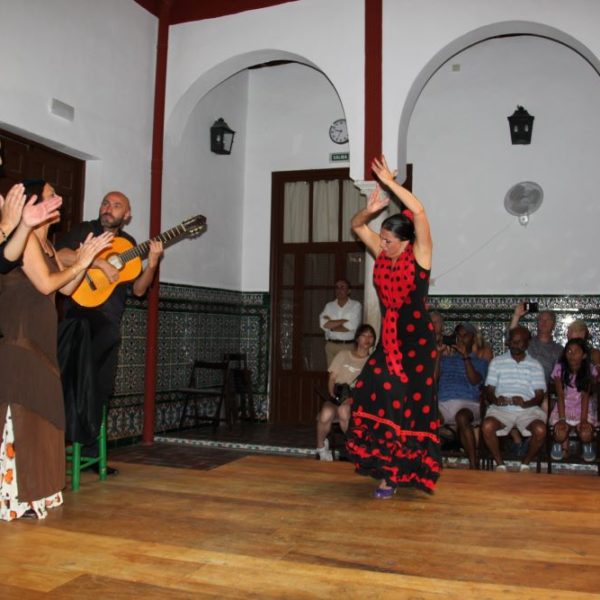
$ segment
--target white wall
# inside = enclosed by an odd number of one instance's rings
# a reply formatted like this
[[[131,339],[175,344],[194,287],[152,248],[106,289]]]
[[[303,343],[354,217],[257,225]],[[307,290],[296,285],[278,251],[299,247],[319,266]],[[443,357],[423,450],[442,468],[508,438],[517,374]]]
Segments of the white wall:
[[[297,64],[253,71],[250,88],[248,133],[246,150],[247,155],[244,190],[243,274],[242,289],[246,291],[269,290],[269,271],[271,216],[271,172],[278,171],[349,167],[348,162],[330,163],[330,154],[349,151],[349,144],[334,144],[329,137],[329,128],[333,121],[344,116],[343,107],[331,84],[322,73],[305,66]]]
[[[241,290],[242,266],[243,185],[245,168],[246,113],[248,104],[248,71],[243,71],[224,82],[206,95],[197,105],[192,113],[178,145],[165,147],[165,162],[162,221],[166,230],[191,216],[202,213],[207,219],[207,231],[197,239],[181,241],[166,252],[161,267],[161,281],[236,290]],[[211,152],[209,129],[220,116],[236,132],[231,155],[218,155]]]
[[[166,199],[176,189],[179,201],[188,204],[196,188],[209,191],[206,200],[210,204],[209,232],[193,245],[185,244],[198,266],[193,272],[183,266],[175,249],[169,252],[161,268],[161,280],[248,291],[266,291],[269,285],[271,173],[278,170],[307,169],[349,166],[329,163],[329,152],[348,150],[348,145],[338,146],[329,141],[328,129],[333,120],[345,116],[357,145],[350,147],[352,162],[362,163],[362,132],[364,120],[363,63],[364,4],[362,0],[302,0],[272,8],[172,27],[169,48],[165,169],[163,194]],[[214,160],[188,145],[190,130],[194,132],[212,94],[224,100],[231,97],[219,90],[222,81],[247,67],[276,59],[296,60],[305,64],[250,70],[247,113],[248,129],[239,144],[237,136],[232,157],[218,157],[228,171],[224,183],[221,168],[214,168]],[[241,236],[228,234],[231,209],[243,216]],[[228,203],[214,205],[213,191],[220,192],[232,186],[238,190]],[[180,177],[182,157],[194,153],[196,168],[190,176]],[[224,109],[210,115],[222,116],[239,135],[240,128]],[[203,251],[221,255],[221,261],[205,266]],[[240,153],[245,153],[244,169],[232,168],[232,159],[239,160]],[[163,222],[167,225],[169,212],[164,207]],[[207,125],[204,121],[202,136],[207,137]],[[306,65],[316,65],[325,75]],[[343,106],[337,94],[346,96]]]
[[[191,115],[178,145],[169,145],[165,160],[165,190],[162,222],[170,226],[195,213],[201,213],[208,217],[208,230],[198,241],[181,243],[168,251],[161,267],[161,277],[165,281],[248,291],[266,291],[269,285],[271,195],[271,175],[273,171],[340,167],[349,163],[329,163],[330,152],[348,151],[348,144],[338,145],[329,140],[328,131],[332,122],[343,115],[341,104],[330,82],[317,70],[297,63],[280,66],[242,71],[215,88],[202,98]],[[221,115],[236,133],[232,155],[220,156],[209,152],[208,136],[210,125]]]
[[[467,0],[384,1],[384,132],[383,147],[391,162],[407,160],[398,151],[408,143],[408,160],[415,163],[415,188],[434,209],[433,222],[436,250],[433,293],[582,293],[595,291],[595,269],[588,264],[582,278],[577,272],[580,257],[591,254],[591,243],[561,255],[554,240],[561,234],[556,217],[557,198],[570,196],[575,180],[584,197],[590,195],[591,164],[596,153],[596,121],[590,107],[597,103],[597,74],[574,53],[547,40],[553,50],[527,45],[528,37],[506,40],[507,53],[493,42],[479,44],[459,55],[465,66],[458,74],[437,67],[457,52],[497,30],[504,33],[534,30],[556,33],[592,58],[600,48],[593,24],[599,22],[600,6],[588,0],[576,0],[567,7],[557,0],[491,0],[484,3]],[[172,28],[169,61],[167,143],[176,154],[198,101],[228,76],[254,63],[279,58],[293,59],[320,69],[330,81],[305,67],[265,69],[250,73],[243,181],[242,238],[227,245],[226,254],[241,260],[240,281],[233,276],[229,284],[247,291],[268,289],[270,229],[270,178],[273,170],[327,167],[328,141],[319,137],[338,109],[347,116],[350,132],[351,176],[362,179],[364,49],[363,45],[364,7],[362,0],[300,1],[275,7]],[[502,200],[509,185],[525,179],[535,179],[546,189],[546,203],[525,229],[503,211]],[[533,146],[517,148],[505,144],[509,131],[505,118],[519,103],[527,105],[536,117]],[[542,126],[552,120],[574,96],[585,98],[585,108],[578,104],[579,132]],[[509,233],[462,265],[456,266],[496,232],[490,226],[507,224]],[[469,235],[455,240],[447,225],[457,223],[456,214],[449,214],[447,197],[459,208],[458,226],[469,228]],[[190,282],[215,286],[224,271],[196,272]],[[510,69],[522,53],[527,53],[527,71],[515,76]],[[516,94],[534,71],[537,93]],[[587,224],[596,217],[592,202],[580,206]],[[539,268],[540,252],[552,258],[552,269]],[[465,166],[480,173],[464,184]],[[592,118],[591,134],[580,131],[587,116]],[[465,137],[473,113],[481,118]],[[475,200],[483,195],[490,197],[490,207]],[[164,267],[163,279],[180,276]],[[526,268],[514,276],[514,262]],[[448,123],[462,126],[455,136]],[[592,239],[586,223],[584,238]],[[204,185],[212,185],[202,170]],[[169,174],[164,190],[173,183]],[[574,143],[559,144],[561,137]],[[484,270],[493,265],[493,276]],[[535,267],[536,276],[526,272]]]
[[[464,51],[440,68],[422,91],[411,120],[408,139],[408,160],[414,164],[414,189],[429,209],[435,246],[432,293],[437,294],[530,294],[599,293],[598,269],[595,261],[600,204],[597,182],[598,157],[600,153],[600,76],[582,57],[563,45],[540,37],[523,36],[485,41]],[[542,205],[525,228],[504,210],[504,195],[512,184],[529,180],[539,183],[546,193]],[[507,118],[520,103],[535,116],[532,145],[511,146]],[[460,71],[452,71],[452,65],[460,65]]]
[[[120,189],[132,198],[134,220],[128,230],[137,237],[146,239],[148,235],[151,145],[157,20],[135,2],[119,0],[51,0],[24,0],[19,2],[0,0],[0,53],[3,58],[0,80],[0,126],[46,142],[57,149],[81,157],[96,157],[87,164],[84,211],[86,219],[97,216],[100,199],[110,189]],[[75,118],[72,123],[50,114],[49,106],[53,97],[75,107]]]

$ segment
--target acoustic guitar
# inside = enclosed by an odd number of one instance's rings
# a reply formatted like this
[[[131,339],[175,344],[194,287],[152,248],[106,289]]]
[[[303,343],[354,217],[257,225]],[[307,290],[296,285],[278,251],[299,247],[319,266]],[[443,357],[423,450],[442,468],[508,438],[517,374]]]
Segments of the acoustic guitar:
[[[152,240],[163,242],[165,248],[185,237],[194,237],[204,232],[206,228],[206,218],[202,215],[197,215],[189,219],[157,236],[134,247],[126,238],[116,236],[113,240],[112,246],[99,254],[96,258],[103,258],[119,271],[119,279],[111,283],[100,268],[89,268],[80,284],[71,297],[81,306],[91,308],[101,305],[110,297],[117,285],[131,281],[137,278],[142,270],[142,259],[146,257]]]

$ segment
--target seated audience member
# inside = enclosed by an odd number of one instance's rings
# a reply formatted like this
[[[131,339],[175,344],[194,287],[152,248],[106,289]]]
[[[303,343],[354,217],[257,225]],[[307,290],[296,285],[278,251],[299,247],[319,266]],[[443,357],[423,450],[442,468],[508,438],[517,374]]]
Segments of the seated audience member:
[[[570,340],[574,338],[579,338],[584,340],[590,352],[589,357],[592,365],[596,367],[600,367],[600,350],[592,347],[591,342],[591,336],[586,323],[582,320],[576,320],[571,322],[567,330],[567,339]]]
[[[557,401],[550,414],[549,423],[554,426],[554,441],[551,451],[552,460],[561,460],[564,455],[563,449],[568,450],[569,431],[575,430],[582,443],[582,458],[587,462],[593,462],[596,457],[596,452],[592,443],[593,435],[593,428],[597,422],[596,406],[591,402],[591,391],[593,382],[598,373],[595,367],[591,364],[589,350],[584,340],[580,338],[572,338],[567,343],[564,351],[559,361],[555,366],[552,374],[555,384]]]
[[[544,370],[544,374],[546,379],[546,389],[551,390],[553,386],[553,381],[551,377],[552,370],[562,354],[563,346],[554,340],[553,335],[556,324],[556,314],[550,310],[543,310],[537,314],[537,333],[531,337],[527,351],[530,356],[540,362]],[[518,325],[520,318],[529,312],[525,303],[520,303],[515,307],[512,319],[510,325],[510,330]],[[521,454],[524,450],[524,443],[519,433],[515,430],[511,434],[515,445]],[[548,407],[548,401],[546,392],[542,407],[547,413]]]
[[[550,310],[543,310],[537,314],[537,330],[536,335],[531,336],[527,352],[531,357],[537,360],[542,364],[547,384],[551,382],[551,373],[554,366],[561,356],[563,349],[562,345],[555,341],[553,337],[553,333],[556,325],[556,316],[554,312]],[[510,330],[518,325],[520,318],[529,312],[523,302],[515,307],[512,319],[510,325]]]
[[[440,416],[445,426],[456,427],[460,441],[468,456],[470,469],[476,468],[476,442],[473,427],[479,425],[480,419],[480,392],[487,373],[488,361],[477,356],[473,349],[475,337],[477,332],[476,328],[470,323],[460,323],[456,329],[456,343],[454,347],[456,351],[451,355],[442,356],[439,363],[438,384],[438,399]]]
[[[540,407],[546,390],[546,382],[542,365],[535,359],[528,355],[527,350],[530,334],[527,328],[519,326],[510,330],[508,343],[509,351],[493,359],[489,366],[486,382],[488,399],[490,403],[481,427],[483,438],[497,464],[497,471],[507,471],[501,456],[498,436],[508,435],[515,426],[523,437],[531,437],[527,452],[520,466],[520,471],[527,471],[531,461],[543,445],[546,434],[546,412]]]
[[[317,453],[320,460],[329,461],[333,460],[333,456],[328,444],[327,436],[330,431],[335,418],[339,419],[340,426],[343,432],[347,431],[351,414],[351,408],[352,400],[350,394],[351,390],[367,359],[376,341],[376,335],[373,327],[367,324],[362,324],[357,328],[355,338],[355,347],[351,350],[342,350],[335,355],[329,368],[328,390],[331,400],[325,401],[317,418]]]

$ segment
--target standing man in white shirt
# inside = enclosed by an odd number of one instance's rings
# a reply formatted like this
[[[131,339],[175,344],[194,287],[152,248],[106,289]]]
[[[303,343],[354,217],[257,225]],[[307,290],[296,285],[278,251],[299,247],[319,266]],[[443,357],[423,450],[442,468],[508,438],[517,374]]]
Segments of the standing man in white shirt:
[[[362,307],[360,303],[350,298],[350,283],[345,279],[340,279],[335,282],[335,293],[336,299],[326,304],[319,317],[320,328],[325,332],[326,343],[325,350],[328,367],[334,357],[339,351],[352,348],[356,331],[362,320]]]

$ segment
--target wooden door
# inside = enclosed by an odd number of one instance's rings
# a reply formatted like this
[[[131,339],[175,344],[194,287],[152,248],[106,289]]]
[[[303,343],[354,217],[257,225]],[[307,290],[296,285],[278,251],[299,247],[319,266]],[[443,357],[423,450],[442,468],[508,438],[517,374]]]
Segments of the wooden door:
[[[5,195],[12,185],[30,179],[42,179],[51,184],[63,199],[63,204],[61,210],[61,221],[52,227],[51,236],[57,236],[69,230],[81,221],[84,189],[85,167],[85,161],[62,153],[48,147],[0,129],[0,146],[2,150],[2,157],[3,175],[0,179],[0,194]]]
[[[324,334],[319,326],[318,317],[326,303],[334,298],[334,284],[337,279],[347,278],[352,286],[351,297],[362,303],[364,283],[364,245],[356,240],[350,230],[350,219],[359,204],[364,206],[364,197],[360,196],[349,179],[348,169],[273,173],[271,292],[273,301],[272,320],[271,419],[275,423],[298,424],[314,423],[321,401],[314,387],[325,384],[327,367],[324,349]],[[292,215],[286,213],[291,198],[285,196],[289,185],[295,183],[306,187],[304,214],[308,223],[301,235],[286,237]],[[315,191],[324,185],[328,186],[331,201],[337,189],[337,203],[330,201],[326,215]],[[335,224],[328,233],[318,232],[324,218]]]

